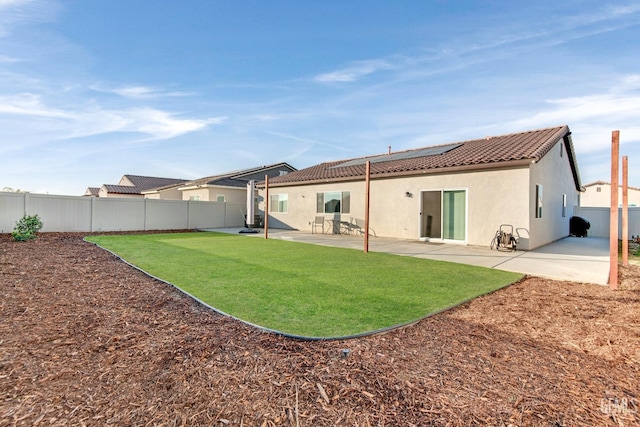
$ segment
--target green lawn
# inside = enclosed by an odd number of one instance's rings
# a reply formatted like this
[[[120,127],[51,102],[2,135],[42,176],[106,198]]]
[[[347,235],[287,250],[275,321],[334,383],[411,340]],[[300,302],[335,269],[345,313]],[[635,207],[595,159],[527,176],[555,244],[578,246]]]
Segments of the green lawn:
[[[317,337],[333,337],[360,333],[408,322],[502,287],[520,279],[522,275],[492,269],[386,254],[284,241],[218,233],[168,234],[90,236],[86,239],[110,250],[149,273],[170,282],[213,307],[246,321],[285,333]]]

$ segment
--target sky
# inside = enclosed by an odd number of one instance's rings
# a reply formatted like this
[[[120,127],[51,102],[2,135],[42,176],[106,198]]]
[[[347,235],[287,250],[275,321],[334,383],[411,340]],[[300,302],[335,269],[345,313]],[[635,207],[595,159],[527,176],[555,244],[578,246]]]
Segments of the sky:
[[[0,0],[0,188],[50,194],[83,195],[86,188],[118,183],[123,174],[192,179],[284,161],[299,169],[324,162],[408,149],[563,125],[570,126],[583,185],[597,180],[610,181],[612,130],[620,130],[620,155],[629,156],[629,185],[640,188],[640,3],[636,0],[561,1],[329,0],[304,2],[297,0],[165,0]]]

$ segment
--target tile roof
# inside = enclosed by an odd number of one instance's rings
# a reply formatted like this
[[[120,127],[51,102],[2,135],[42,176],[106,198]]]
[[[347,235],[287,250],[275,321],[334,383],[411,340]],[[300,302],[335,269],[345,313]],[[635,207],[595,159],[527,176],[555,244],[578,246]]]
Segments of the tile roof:
[[[99,194],[100,188],[98,187],[88,187],[86,191],[85,190],[85,195],[97,196]]]
[[[189,181],[184,183],[183,187],[213,185],[239,187],[244,187],[249,180],[247,176],[263,170],[277,168],[278,166],[282,166],[288,169],[295,171],[296,169],[286,163],[277,163],[275,164],[262,166],[239,170],[229,172],[222,174],[205,177],[195,180]]]
[[[540,160],[561,138],[567,136],[568,140],[567,148],[576,185],[580,189],[579,176],[568,125],[550,128],[529,131],[460,142],[393,153],[388,162],[381,159],[384,155],[373,156],[356,159],[351,159],[328,162],[270,179],[270,186],[283,186],[293,184],[306,184],[335,181],[345,181],[364,178],[365,172],[365,160],[376,159],[371,164],[371,179],[384,177],[447,172],[459,170],[470,170],[521,165]],[[442,154],[428,155],[419,155],[429,148],[436,148],[443,147],[449,150],[427,150]],[[412,152],[417,153],[415,158]]]
[[[155,177],[132,175],[126,175],[126,176],[134,185],[138,190],[138,192],[145,191],[153,188],[164,187],[171,185],[175,185],[187,182],[188,180],[182,179]]]
[[[105,184],[103,186],[107,191],[108,193],[117,194],[142,194],[142,192],[157,188],[170,186],[173,185],[178,185],[187,181],[188,180],[182,179],[155,177],[132,175],[127,174],[122,177],[127,178],[133,185]]]
[[[134,186],[116,185],[108,184],[104,184],[103,186],[107,191],[108,193],[117,194],[140,194],[140,190],[136,187]]]

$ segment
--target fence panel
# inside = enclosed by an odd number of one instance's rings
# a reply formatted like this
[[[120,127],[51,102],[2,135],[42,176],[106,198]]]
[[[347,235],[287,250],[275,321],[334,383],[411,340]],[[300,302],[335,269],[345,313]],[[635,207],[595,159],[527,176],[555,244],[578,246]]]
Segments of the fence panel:
[[[242,227],[244,223],[244,214],[246,207],[241,203],[183,201],[173,200],[157,200],[138,198],[102,198],[79,196],[60,196],[23,193],[0,192],[0,233],[10,233],[22,216],[38,214],[44,223],[43,232],[90,232],[192,229],[205,228]]]
[[[183,201],[171,200],[159,200],[145,199],[146,204],[145,217],[146,215],[145,230],[183,230],[189,228],[189,204]]]
[[[231,203],[227,203],[225,207],[225,223],[224,227],[244,227],[245,223],[246,204],[238,203],[235,204]]]
[[[38,214],[43,223],[43,232],[78,232],[89,230],[91,226],[91,199],[72,196],[62,196],[35,194],[25,194],[26,202],[26,214],[31,215]]]
[[[24,216],[25,210],[25,206],[24,194],[3,192],[0,192],[0,233],[10,233],[14,228],[17,222]]]
[[[590,228],[588,231],[588,236],[601,237],[609,237],[610,215],[610,209],[601,207],[576,207],[574,210],[574,215],[587,219],[590,223]],[[640,235],[640,207],[629,207],[628,227],[629,237]],[[618,238],[622,238],[622,209],[618,210]]]
[[[95,198],[93,217],[92,231],[130,231],[145,230],[145,200],[142,198]]]

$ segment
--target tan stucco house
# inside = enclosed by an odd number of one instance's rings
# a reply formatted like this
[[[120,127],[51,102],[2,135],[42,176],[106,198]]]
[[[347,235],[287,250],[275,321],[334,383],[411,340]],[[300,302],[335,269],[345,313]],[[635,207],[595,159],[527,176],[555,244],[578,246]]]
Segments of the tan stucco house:
[[[611,183],[603,181],[596,181],[591,183],[584,185],[584,191],[580,196],[580,201],[579,205],[583,207],[610,207],[611,203]],[[628,194],[628,206],[640,206],[640,188],[632,187],[628,187],[627,196]],[[622,205],[622,186],[619,186],[618,191],[618,200],[620,205]]]
[[[122,176],[118,184],[104,184],[100,187],[88,187],[84,194],[85,196],[108,197],[135,198],[145,197],[143,193],[150,189],[161,187],[168,187],[182,184],[188,180],[182,179],[142,176],[127,174]]]
[[[502,224],[511,225],[519,238],[518,248],[532,249],[569,235],[569,220],[578,201],[581,184],[570,129],[566,126],[556,127],[453,143],[373,156],[327,162],[278,177],[269,180],[269,226],[311,231],[317,216],[361,224],[365,214],[365,163],[371,161],[369,225],[377,236],[488,246]],[[265,187],[263,182],[260,194],[264,197]],[[264,199],[259,208],[264,210]]]
[[[249,168],[206,177],[180,183],[181,184],[153,188],[143,192],[144,196],[148,198],[171,200],[212,201],[235,203],[245,203],[247,196],[247,183],[251,180],[264,180],[265,176],[274,177],[283,176],[298,169],[288,164],[283,162],[274,164]]]

